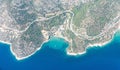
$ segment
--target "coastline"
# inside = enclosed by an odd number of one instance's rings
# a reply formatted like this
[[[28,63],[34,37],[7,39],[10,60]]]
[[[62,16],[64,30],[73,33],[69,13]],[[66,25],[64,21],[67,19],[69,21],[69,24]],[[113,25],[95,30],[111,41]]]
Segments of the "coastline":
[[[114,38],[116,33],[119,31],[120,31],[120,24],[118,29],[114,31],[114,34],[111,40],[108,41],[103,43],[90,44],[84,49],[86,50],[85,51],[77,53],[73,53],[72,51],[72,53],[67,51],[66,49],[67,56],[68,55],[75,56],[79,56],[85,54],[87,52],[86,49],[90,48],[99,47],[103,47],[108,44],[111,43]]]
[[[66,53],[69,56],[70,55],[70,56],[79,56],[82,55],[86,53],[86,49],[95,47],[95,46],[103,47],[105,45],[109,44],[113,40],[114,36],[112,38],[111,40],[108,41],[103,43],[97,43],[97,44],[94,44],[93,45],[91,44],[87,46],[87,48],[86,48],[85,51],[79,53],[73,53],[73,52],[72,53],[71,52],[69,52],[66,50]],[[17,60],[23,60],[32,56],[33,55],[42,48],[43,44],[44,44],[50,40],[46,40],[41,44],[39,48],[37,48],[37,50],[34,51],[33,53],[25,57],[22,57],[22,58],[17,57],[17,55],[12,51],[12,44],[11,43],[5,42],[4,41],[0,41],[0,43],[7,44],[10,45],[10,50],[13,55]],[[69,39],[66,38],[66,37],[60,36],[60,38],[62,38],[65,39],[65,41],[69,42]],[[116,30],[114,33],[118,32],[120,30],[120,26],[119,26],[119,29]],[[59,37],[59,36],[58,36]],[[66,39],[67,39],[67,40]],[[69,46],[68,47],[69,47]]]
[[[73,56],[78,56],[82,55],[86,53],[86,49],[84,52],[76,53],[71,53],[66,51],[67,55],[70,56],[68,55]]]
[[[43,44],[49,41],[48,39],[48,41],[44,41],[40,46],[40,47],[36,49],[33,53],[27,56],[21,58],[17,57],[15,53],[13,52],[11,46],[10,48],[11,52],[15,57],[17,60],[23,60],[28,58],[35,54],[38,50],[39,52],[41,48],[42,48]]]
[[[36,50],[31,54],[25,57],[20,58],[18,57],[17,56],[12,50],[12,44],[7,42],[1,41],[0,39],[0,43],[8,45],[10,45],[9,48],[10,46],[10,51],[17,61],[18,60],[23,60],[27,58],[28,58],[33,55],[42,48],[43,44],[49,41],[48,39],[48,41],[44,41],[40,46],[40,47],[36,49],[38,50]]]
[[[113,38],[109,41],[104,43],[92,44],[94,45],[91,44],[87,46],[83,52],[76,53],[72,52],[72,53],[67,51],[66,49],[66,51],[67,55],[74,56],[80,56],[86,54],[88,48],[101,47],[103,47],[108,44],[113,40]]]

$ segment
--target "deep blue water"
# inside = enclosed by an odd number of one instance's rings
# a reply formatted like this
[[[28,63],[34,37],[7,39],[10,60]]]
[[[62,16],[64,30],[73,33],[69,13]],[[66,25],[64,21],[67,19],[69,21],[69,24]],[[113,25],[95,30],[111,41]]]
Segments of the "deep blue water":
[[[88,49],[86,54],[80,56],[74,57],[76,56],[70,56],[66,55],[66,54],[63,50],[61,51],[60,49],[65,49],[68,44],[67,44],[63,42],[59,42],[64,40],[59,39],[56,39],[49,42],[43,45],[43,48],[36,53],[30,57],[24,60],[18,61],[15,58],[10,51],[9,46],[10,45],[2,44],[1,42],[0,47],[0,70],[120,70],[120,40],[120,35],[117,33],[111,43],[108,44],[103,47],[98,47],[90,48]],[[59,48],[53,47],[51,46],[59,46]],[[61,46],[63,47],[60,47]]]

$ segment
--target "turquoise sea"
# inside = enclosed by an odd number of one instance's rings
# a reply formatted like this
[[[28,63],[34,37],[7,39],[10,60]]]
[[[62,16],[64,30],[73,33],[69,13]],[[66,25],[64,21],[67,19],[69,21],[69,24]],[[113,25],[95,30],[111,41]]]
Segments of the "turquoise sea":
[[[120,70],[120,31],[116,33],[113,39],[110,43],[105,45],[106,46],[100,47],[95,46],[97,47],[87,49],[87,52],[85,54],[78,56],[70,56],[66,55],[65,48],[67,48],[68,44],[66,41],[65,43],[63,39],[56,38],[52,38],[49,42],[44,44],[40,50],[30,57],[26,59],[19,61],[15,59],[15,58],[10,51],[10,46],[6,44],[0,43],[0,70]]]

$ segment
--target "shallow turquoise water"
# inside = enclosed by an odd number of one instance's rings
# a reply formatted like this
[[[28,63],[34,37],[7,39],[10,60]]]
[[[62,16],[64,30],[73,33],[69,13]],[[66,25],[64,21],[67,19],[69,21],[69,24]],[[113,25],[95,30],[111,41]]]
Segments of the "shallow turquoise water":
[[[68,46],[68,41],[67,43],[64,39],[56,37],[54,37],[49,40],[51,41],[48,41],[47,45],[48,43],[50,49],[51,48],[58,50],[64,51]]]
[[[68,45],[63,39],[59,39],[55,38],[51,39],[49,42],[44,44],[41,50],[40,50],[36,53],[30,57],[24,60],[18,61],[15,58],[11,53],[9,47],[9,45],[3,44],[1,42],[0,47],[0,70],[120,70],[120,32],[118,32],[117,34],[116,32],[114,39],[108,44],[103,47],[96,47],[87,49],[87,53],[83,55],[77,57],[65,55],[67,54],[64,51],[65,49]],[[62,52],[61,50],[62,48]],[[57,46],[59,47],[56,47]]]

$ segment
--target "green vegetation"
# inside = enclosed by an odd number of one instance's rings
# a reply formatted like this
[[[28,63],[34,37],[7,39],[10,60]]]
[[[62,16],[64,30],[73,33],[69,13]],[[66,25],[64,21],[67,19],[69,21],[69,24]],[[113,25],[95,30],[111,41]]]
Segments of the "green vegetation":
[[[104,27],[106,24],[109,24],[110,21],[112,21],[113,18],[115,18],[116,15],[117,14],[117,10],[115,9],[115,5],[111,5],[113,2],[112,1],[103,0],[101,1],[101,0],[95,1],[95,3],[94,6],[91,8],[91,10],[90,10],[90,14],[94,19],[95,20],[95,25],[98,25],[99,29],[105,28]],[[104,3],[104,4],[101,4],[101,3]],[[105,1],[106,1],[106,2]],[[105,3],[104,2],[105,2]]]
[[[13,6],[11,2],[10,5],[8,9],[9,10],[9,14],[13,17],[18,24],[24,24],[34,21],[37,17],[37,16],[36,12],[35,12],[33,7],[31,3],[31,1],[27,1],[26,3],[26,0],[21,1],[23,2],[19,1],[21,2],[17,1],[16,0],[14,5],[13,3]],[[32,11],[34,12],[29,13],[27,12]]]
[[[94,24],[96,25],[92,25],[88,27],[86,31],[87,31],[87,35],[90,36],[95,36],[100,34],[101,32],[101,27],[100,26],[102,25]]]
[[[115,17],[117,13],[117,9],[116,11],[115,5],[112,5],[113,2],[110,0],[111,1],[103,0],[94,0],[94,2],[84,3],[83,5],[83,3],[78,6],[74,7],[72,11],[73,11],[74,15],[73,20],[73,24],[78,28],[80,28],[82,26],[81,23],[86,24],[87,28],[87,34],[90,36],[95,36],[101,33],[101,31],[107,23],[108,25],[110,21],[114,18],[115,18]],[[94,21],[92,22],[91,23],[93,23],[89,26],[88,24],[82,22],[82,20],[84,20],[86,18],[89,17]],[[88,15],[90,16],[85,16]],[[90,19],[89,21],[91,21]],[[90,22],[88,23],[90,24]]]
[[[42,35],[40,27],[36,24],[32,24],[28,29],[28,30],[24,32],[24,33],[21,37],[21,39],[26,41],[27,42],[32,42],[36,45],[40,46],[40,45],[43,41],[43,35]]]
[[[72,10],[74,14],[73,20],[73,24],[77,25],[75,26],[80,26],[81,21],[86,17],[86,14],[90,6],[89,4],[82,4],[78,7],[76,7]]]
[[[44,24],[48,25],[48,28],[51,29],[52,27],[62,25],[64,22],[66,17],[64,12],[63,14],[60,14],[60,15],[53,18],[44,22],[46,23]]]
[[[66,30],[67,35],[68,33],[69,38],[75,39],[74,38],[77,36],[70,30]]]

